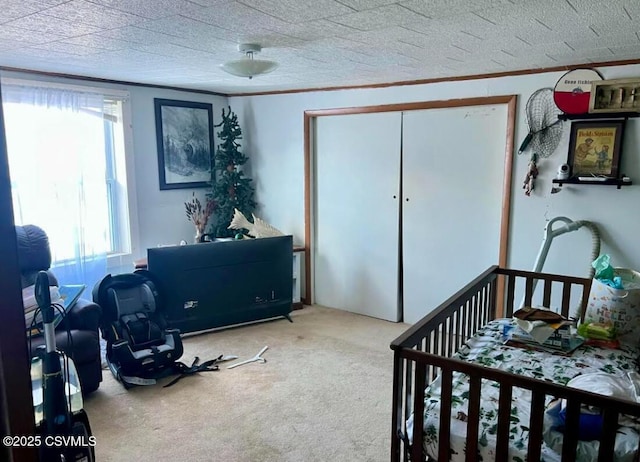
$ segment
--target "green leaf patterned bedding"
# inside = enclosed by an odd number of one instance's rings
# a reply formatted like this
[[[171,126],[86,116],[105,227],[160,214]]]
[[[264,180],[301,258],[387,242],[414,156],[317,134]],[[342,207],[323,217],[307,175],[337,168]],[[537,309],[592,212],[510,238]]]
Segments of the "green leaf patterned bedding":
[[[624,375],[633,369],[637,352],[629,348],[622,350],[613,350],[583,345],[570,356],[562,356],[503,345],[502,326],[511,323],[510,319],[494,320],[479,331],[455,356],[460,359],[493,368],[564,385],[577,375],[595,372]],[[495,448],[497,436],[499,385],[495,382],[483,380],[481,393],[478,461],[491,461],[495,459]],[[466,427],[469,388],[467,375],[454,372],[452,385],[451,434],[451,461],[464,461],[465,455]],[[529,427],[529,409],[531,394],[528,390],[514,388],[512,399],[509,461],[522,462],[526,461]],[[438,434],[441,385],[438,377],[426,390],[424,424],[424,448],[432,458],[438,458]],[[638,446],[639,434],[633,428],[623,427],[618,433],[616,444],[616,461],[632,461]],[[542,450],[542,460],[547,462],[560,461],[560,455],[550,447],[561,452],[561,434],[546,428],[544,439],[551,447],[545,444]],[[590,461],[597,460],[598,441],[587,442],[581,441],[578,448],[578,460]],[[412,415],[407,422],[407,434],[412,435],[413,419]],[[547,405],[553,398],[547,396]]]

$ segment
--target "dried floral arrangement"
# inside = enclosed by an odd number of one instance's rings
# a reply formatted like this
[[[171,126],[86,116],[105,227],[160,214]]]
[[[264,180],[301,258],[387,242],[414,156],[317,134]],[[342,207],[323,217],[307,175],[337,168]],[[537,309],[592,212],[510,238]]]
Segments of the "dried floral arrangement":
[[[208,199],[204,207],[198,198],[196,197],[194,192],[190,201],[185,202],[186,217],[195,225],[198,236],[199,235],[204,234],[207,223],[210,217],[217,208],[217,205],[215,201]]]

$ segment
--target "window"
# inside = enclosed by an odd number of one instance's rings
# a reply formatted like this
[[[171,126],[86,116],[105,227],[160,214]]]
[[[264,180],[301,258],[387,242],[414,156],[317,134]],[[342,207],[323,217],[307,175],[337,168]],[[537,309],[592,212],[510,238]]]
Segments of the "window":
[[[130,252],[130,240],[125,159],[125,133],[123,121],[123,106],[128,96],[124,93],[65,86],[40,82],[3,82],[3,104],[15,224],[35,224],[46,230],[50,243],[54,267],[79,267],[83,274],[74,274],[68,283],[76,283],[80,279],[89,285],[106,273],[106,256]],[[85,267],[98,265],[95,276],[87,275]]]
[[[109,233],[107,241],[107,254],[125,254],[131,251],[127,201],[125,161],[125,147],[123,117],[123,100],[112,99],[105,99],[104,129],[105,133],[105,179],[106,183],[109,223]]]

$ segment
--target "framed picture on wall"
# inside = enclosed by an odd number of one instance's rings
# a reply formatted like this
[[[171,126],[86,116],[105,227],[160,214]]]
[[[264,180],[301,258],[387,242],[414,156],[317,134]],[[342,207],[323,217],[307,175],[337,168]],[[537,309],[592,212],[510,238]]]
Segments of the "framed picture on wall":
[[[608,80],[592,81],[591,86],[589,109],[590,113],[632,112],[640,112],[640,79],[617,79],[615,80]]]
[[[182,101],[154,98],[155,108],[156,134],[160,190],[208,187],[211,179],[211,172],[214,159],[214,146],[212,104]]]
[[[625,120],[595,121],[572,122],[568,158],[568,163],[571,168],[572,177],[583,177],[588,176],[618,178]]]

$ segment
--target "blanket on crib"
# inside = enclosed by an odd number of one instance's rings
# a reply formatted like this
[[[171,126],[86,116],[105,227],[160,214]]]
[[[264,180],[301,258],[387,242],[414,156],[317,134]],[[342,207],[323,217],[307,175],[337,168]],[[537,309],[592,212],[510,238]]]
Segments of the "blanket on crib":
[[[549,381],[564,385],[577,375],[595,372],[623,375],[634,369],[637,352],[630,348],[615,350],[583,345],[570,356],[563,356],[504,345],[502,335],[503,325],[513,322],[509,319],[494,320],[483,328],[456,353],[456,358],[521,375]],[[479,452],[477,460],[494,460],[497,437],[499,385],[495,382],[482,380],[479,434],[478,446]],[[454,372],[452,385],[451,436],[451,461],[464,461],[469,388],[467,375]],[[525,462],[528,445],[530,391],[513,387],[511,414],[509,462]],[[424,447],[430,456],[437,458],[441,391],[440,378],[438,378],[426,389],[424,423]],[[616,440],[616,461],[633,461],[640,435],[633,428],[621,427]],[[560,461],[561,435],[547,430],[544,439],[549,445],[545,444],[542,449],[542,460],[548,462]],[[578,460],[590,461],[597,460],[598,441],[585,442],[581,441],[578,447]],[[407,422],[408,435],[412,435],[413,415]],[[549,403],[553,398],[547,397]]]

